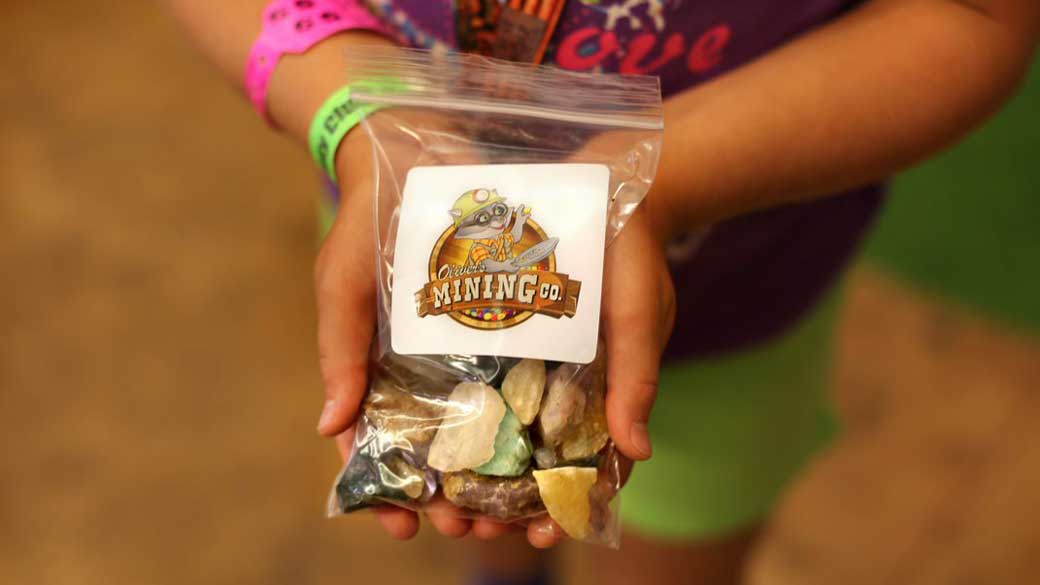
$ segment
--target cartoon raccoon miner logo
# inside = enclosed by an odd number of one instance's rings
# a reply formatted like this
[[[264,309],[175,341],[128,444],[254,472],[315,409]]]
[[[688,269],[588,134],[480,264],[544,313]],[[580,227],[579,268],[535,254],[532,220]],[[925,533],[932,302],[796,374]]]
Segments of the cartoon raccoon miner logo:
[[[416,293],[418,315],[423,317],[447,314],[460,324],[479,329],[503,329],[517,325],[537,314],[558,318],[562,316],[572,317],[576,312],[581,283],[557,272],[555,252],[559,239],[548,236],[531,217],[533,210],[521,204],[514,207],[494,189],[478,188],[463,192],[448,211],[452,223],[442,234],[434,246],[429,261],[429,283]]]

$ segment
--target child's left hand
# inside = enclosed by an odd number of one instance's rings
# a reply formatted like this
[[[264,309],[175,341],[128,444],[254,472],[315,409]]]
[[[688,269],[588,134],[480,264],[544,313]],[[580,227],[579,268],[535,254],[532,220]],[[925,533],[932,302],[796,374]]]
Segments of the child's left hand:
[[[661,243],[651,224],[645,204],[641,206],[606,250],[606,267],[604,275],[603,324],[607,355],[607,418],[610,434],[620,453],[622,483],[626,482],[634,461],[648,460],[653,452],[646,426],[657,392],[661,356],[671,334],[675,316],[675,293]],[[546,515],[531,522],[527,531],[528,540],[536,548],[552,547],[565,537],[564,532]]]
[[[653,232],[646,208],[642,204],[607,250],[604,286],[603,320],[608,358],[607,420],[611,436],[622,454],[636,461],[650,459],[652,450],[646,426],[656,394],[661,356],[671,334],[675,316],[675,293],[661,243]]]

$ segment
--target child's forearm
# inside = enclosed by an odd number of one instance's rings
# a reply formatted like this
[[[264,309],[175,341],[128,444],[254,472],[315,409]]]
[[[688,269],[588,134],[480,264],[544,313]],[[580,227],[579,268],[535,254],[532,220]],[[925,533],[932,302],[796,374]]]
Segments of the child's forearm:
[[[348,80],[349,74],[343,66],[343,54],[356,44],[391,43],[377,34],[360,30],[341,33],[321,42],[303,55],[287,55],[282,58],[271,79],[268,92],[268,106],[272,119],[284,130],[305,145],[310,122],[323,101]],[[271,0],[165,0],[171,10],[200,48],[232,83],[241,88],[249,52],[261,28],[261,14]]]
[[[836,22],[714,82],[673,97],[667,103],[665,141],[660,171],[648,204],[663,235],[745,212],[824,195],[883,178],[946,146],[995,110],[1012,92],[1027,69],[1034,50],[1040,18],[1040,4],[1034,0],[981,0],[971,5],[953,0],[874,0]]]

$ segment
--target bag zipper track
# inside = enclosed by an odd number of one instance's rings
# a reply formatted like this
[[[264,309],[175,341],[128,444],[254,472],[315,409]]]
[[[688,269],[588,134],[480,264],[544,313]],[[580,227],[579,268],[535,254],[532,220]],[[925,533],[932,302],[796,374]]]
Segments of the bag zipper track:
[[[389,94],[359,90],[352,94],[352,100],[364,103],[377,103],[390,106],[411,107],[421,107],[448,110],[530,117],[567,123],[595,126],[656,131],[663,129],[663,122],[659,118],[649,119],[643,116],[592,113],[566,109],[534,105],[526,105],[511,101],[484,99],[466,99],[437,97],[425,95]]]

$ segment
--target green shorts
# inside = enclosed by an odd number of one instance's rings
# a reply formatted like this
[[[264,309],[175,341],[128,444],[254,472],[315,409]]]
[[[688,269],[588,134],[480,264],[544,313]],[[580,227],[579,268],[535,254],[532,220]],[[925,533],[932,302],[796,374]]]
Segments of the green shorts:
[[[835,292],[794,329],[765,346],[713,359],[666,366],[662,371],[660,388],[649,426],[655,453],[650,461],[636,464],[632,477],[622,493],[621,516],[626,525],[651,537],[693,539],[720,535],[757,522],[769,512],[789,482],[815,453],[828,444],[838,429],[828,398],[831,341],[840,295]]]

